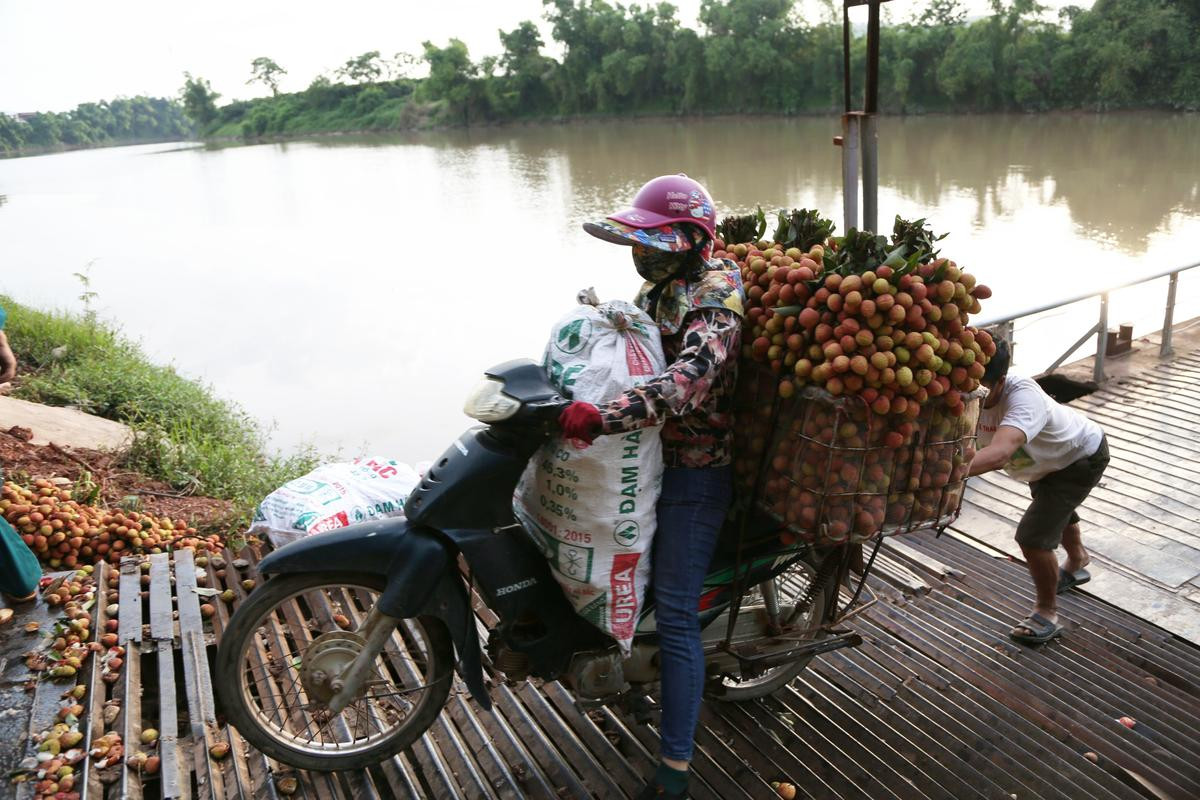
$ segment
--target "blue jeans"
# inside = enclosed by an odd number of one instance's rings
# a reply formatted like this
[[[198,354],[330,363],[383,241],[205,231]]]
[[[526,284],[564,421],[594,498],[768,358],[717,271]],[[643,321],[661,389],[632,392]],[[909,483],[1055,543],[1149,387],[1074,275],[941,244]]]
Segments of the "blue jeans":
[[[709,469],[667,468],[664,473],[661,494],[657,508],[657,528],[653,544],[653,579],[661,669],[661,757],[689,761],[693,753],[694,735],[705,678],[703,648],[701,644],[698,605],[703,583],[721,528],[732,498],[732,472],[730,466]]]

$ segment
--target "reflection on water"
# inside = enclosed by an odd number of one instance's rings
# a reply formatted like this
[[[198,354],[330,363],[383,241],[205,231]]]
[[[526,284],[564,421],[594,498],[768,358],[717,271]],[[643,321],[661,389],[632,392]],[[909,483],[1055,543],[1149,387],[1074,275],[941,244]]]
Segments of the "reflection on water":
[[[1006,188],[1015,174],[1030,186],[1049,184],[1049,192],[1036,198],[1043,203],[1064,202],[1082,235],[1103,237],[1115,246],[1136,252],[1175,212],[1195,217],[1200,211],[1200,119],[1193,115],[1064,115],[945,118],[933,117],[886,119],[881,127],[881,180],[922,204],[936,206],[949,188],[967,189],[979,204],[978,222],[1015,211]]]
[[[976,223],[1007,214],[1031,197],[1014,197],[1012,179],[1037,188],[1035,199],[1042,204],[1064,203],[1082,235],[1106,238],[1113,246],[1136,251],[1175,214],[1200,216],[1200,116],[1128,113],[1107,115],[1087,114],[884,117],[879,124],[881,184],[921,207],[936,208],[952,193],[966,193],[977,202]],[[560,160],[576,193],[571,197],[573,216],[585,216],[597,208],[629,196],[659,165],[674,164],[720,190],[719,201],[730,208],[784,204],[799,196],[841,197],[840,155],[831,140],[839,132],[836,118],[750,118],[643,123],[638,122],[480,129],[411,136],[401,140],[451,152],[439,162],[450,170],[468,166],[489,148],[505,152],[514,171],[533,191],[544,191],[556,174],[549,168]],[[350,140],[361,146],[392,147],[398,140],[391,137],[364,137]],[[320,141],[322,146],[345,147],[347,138]]]
[[[630,296],[637,284],[626,253],[582,234],[578,223],[625,204],[644,179],[668,171],[684,171],[709,185],[721,213],[750,208],[819,207],[841,224],[840,153],[831,143],[840,126],[836,118],[703,120],[513,127],[372,138],[343,137],[246,147],[160,146],[109,149],[0,161],[0,277],[0,291],[42,306],[71,305],[79,292],[70,275],[89,261],[101,311],[143,342],[153,356],[210,381],[257,416],[278,421],[281,445],[309,439],[326,448],[366,449],[408,460],[432,457],[465,423],[458,406],[482,367],[515,356],[538,354],[550,324],[565,311],[580,286],[595,285],[602,297]],[[880,123],[881,218],[927,216],[938,231],[951,231],[944,250],[997,290],[988,311],[1015,310],[1200,256],[1200,116],[1127,114],[885,118]],[[1047,363],[1094,321],[1093,305],[1027,324],[1019,359],[1032,369]],[[1152,287],[1114,299],[1112,320],[1133,320],[1138,336],[1154,329],[1162,311],[1162,290]],[[1197,278],[1182,279],[1178,317],[1200,313]]]

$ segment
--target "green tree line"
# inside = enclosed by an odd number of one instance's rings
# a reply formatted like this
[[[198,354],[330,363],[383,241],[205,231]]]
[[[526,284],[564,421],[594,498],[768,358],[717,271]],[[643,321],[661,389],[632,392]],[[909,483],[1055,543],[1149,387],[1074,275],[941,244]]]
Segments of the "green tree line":
[[[426,40],[420,55],[363,53],[296,93],[278,91],[286,69],[265,55],[252,61],[248,83],[261,83],[272,96],[220,105],[208,81],[188,74],[178,103],[145,98],[86,105],[66,114],[38,116],[37,123],[0,119],[0,149],[182,136],[181,107],[202,137],[254,137],[327,131],[390,130],[588,115],[764,113],[788,114],[836,112],[843,106],[840,4],[829,0],[821,18],[803,18],[793,0],[702,0],[697,30],[680,25],[676,7],[664,2],[646,6],[594,0],[543,0],[552,38],[561,46],[561,58],[548,57],[538,27],[529,20],[499,34],[501,54],[473,60],[464,42],[451,38],[443,47]],[[992,0],[991,14],[967,21],[959,0],[931,0],[915,18],[885,27],[881,37],[880,107],[886,112],[1096,110],[1140,108],[1200,110],[1200,0],[1097,0],[1090,10],[1069,5],[1051,22],[1035,0]],[[160,109],[136,116],[147,124],[113,133],[90,117],[119,103]],[[856,79],[855,97],[861,97],[866,38],[858,34],[852,40],[852,71]],[[427,77],[411,77],[418,64],[427,68]]]
[[[68,112],[46,112],[23,115],[19,118],[0,113],[0,156],[68,147],[83,147],[151,140],[169,140],[183,138],[191,132],[192,125],[179,102],[173,99],[139,96],[95,103],[85,103]]]
[[[319,77],[303,92],[279,94],[276,81],[285,70],[267,57],[254,61],[252,79],[272,88],[273,97],[226,104],[201,121],[208,134],[254,136],[322,130],[404,129],[433,124],[472,125],[499,121],[593,114],[819,113],[841,110],[843,97],[840,5],[830,2],[822,19],[803,19],[792,0],[702,0],[699,31],[681,25],[670,3],[644,6],[594,0],[543,0],[552,36],[564,54],[558,59],[546,56],[540,30],[529,20],[499,34],[502,54],[473,61],[464,42],[453,38],[443,47],[427,41],[420,56],[391,62],[372,51],[350,61],[331,78]],[[993,0],[990,15],[967,21],[958,0],[932,0],[912,19],[885,27],[881,37],[881,107],[886,112],[1093,110],[1145,108],[1200,110],[1200,60],[1194,56],[1200,37],[1200,0],[1098,0],[1091,9],[1068,6],[1051,22],[1035,0]],[[866,37],[858,35],[852,41],[852,69],[860,98]],[[428,67],[428,76],[418,80],[403,76],[414,60]]]

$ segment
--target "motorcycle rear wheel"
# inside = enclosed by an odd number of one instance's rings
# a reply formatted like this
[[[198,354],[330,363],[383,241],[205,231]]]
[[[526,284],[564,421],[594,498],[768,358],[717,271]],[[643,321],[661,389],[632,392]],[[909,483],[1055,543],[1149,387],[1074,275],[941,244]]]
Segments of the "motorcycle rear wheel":
[[[760,675],[743,679],[727,676],[722,679],[719,689],[712,698],[724,702],[741,702],[768,696],[783,688],[808,666],[814,656],[810,656],[766,670]],[[822,564],[811,549],[808,554],[779,576],[774,579],[782,611],[781,616],[787,617],[788,608],[794,608],[796,601],[804,596]],[[810,608],[795,621],[794,626],[799,629],[818,628],[807,641],[824,638],[826,633],[818,627],[825,620],[831,602],[837,602],[838,587],[831,577],[814,597]],[[824,558],[839,558],[841,551],[826,554]],[[743,602],[754,604],[754,596],[751,592]],[[762,602],[761,589],[756,588],[758,603]]]
[[[221,638],[215,669],[215,683],[223,714],[251,745],[278,761],[306,770],[329,771],[359,768],[379,763],[412,744],[433,722],[445,703],[453,678],[453,647],[445,623],[435,617],[406,618],[394,631],[358,696],[336,717],[312,694],[321,692],[311,675],[316,652],[322,656],[320,666],[331,672],[346,665],[362,642],[352,634],[383,591],[383,580],[367,574],[313,573],[275,577],[262,584],[238,609]],[[305,655],[309,656],[308,673],[303,672]],[[313,647],[319,637],[321,649]]]

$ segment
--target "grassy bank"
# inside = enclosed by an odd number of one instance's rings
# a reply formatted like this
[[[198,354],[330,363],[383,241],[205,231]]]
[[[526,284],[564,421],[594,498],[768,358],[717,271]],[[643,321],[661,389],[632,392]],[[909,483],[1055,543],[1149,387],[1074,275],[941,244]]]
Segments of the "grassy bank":
[[[401,131],[422,129],[434,126],[441,104],[414,100],[411,82],[398,82],[364,85],[315,84],[306,91],[231,103],[219,109],[216,118],[204,131],[204,136],[211,139],[267,137],[350,131]]]
[[[240,514],[248,514],[263,495],[312,468],[317,460],[310,450],[283,456],[271,454],[264,427],[235,404],[214,396],[211,388],[178,374],[173,368],[152,364],[138,345],[122,335],[116,328],[87,314],[37,311],[0,296],[0,303],[9,313],[6,332],[21,365],[15,397],[51,405],[70,405],[96,415],[126,423],[136,431],[135,443],[127,457],[127,467],[166,481],[182,491],[233,501]]]

